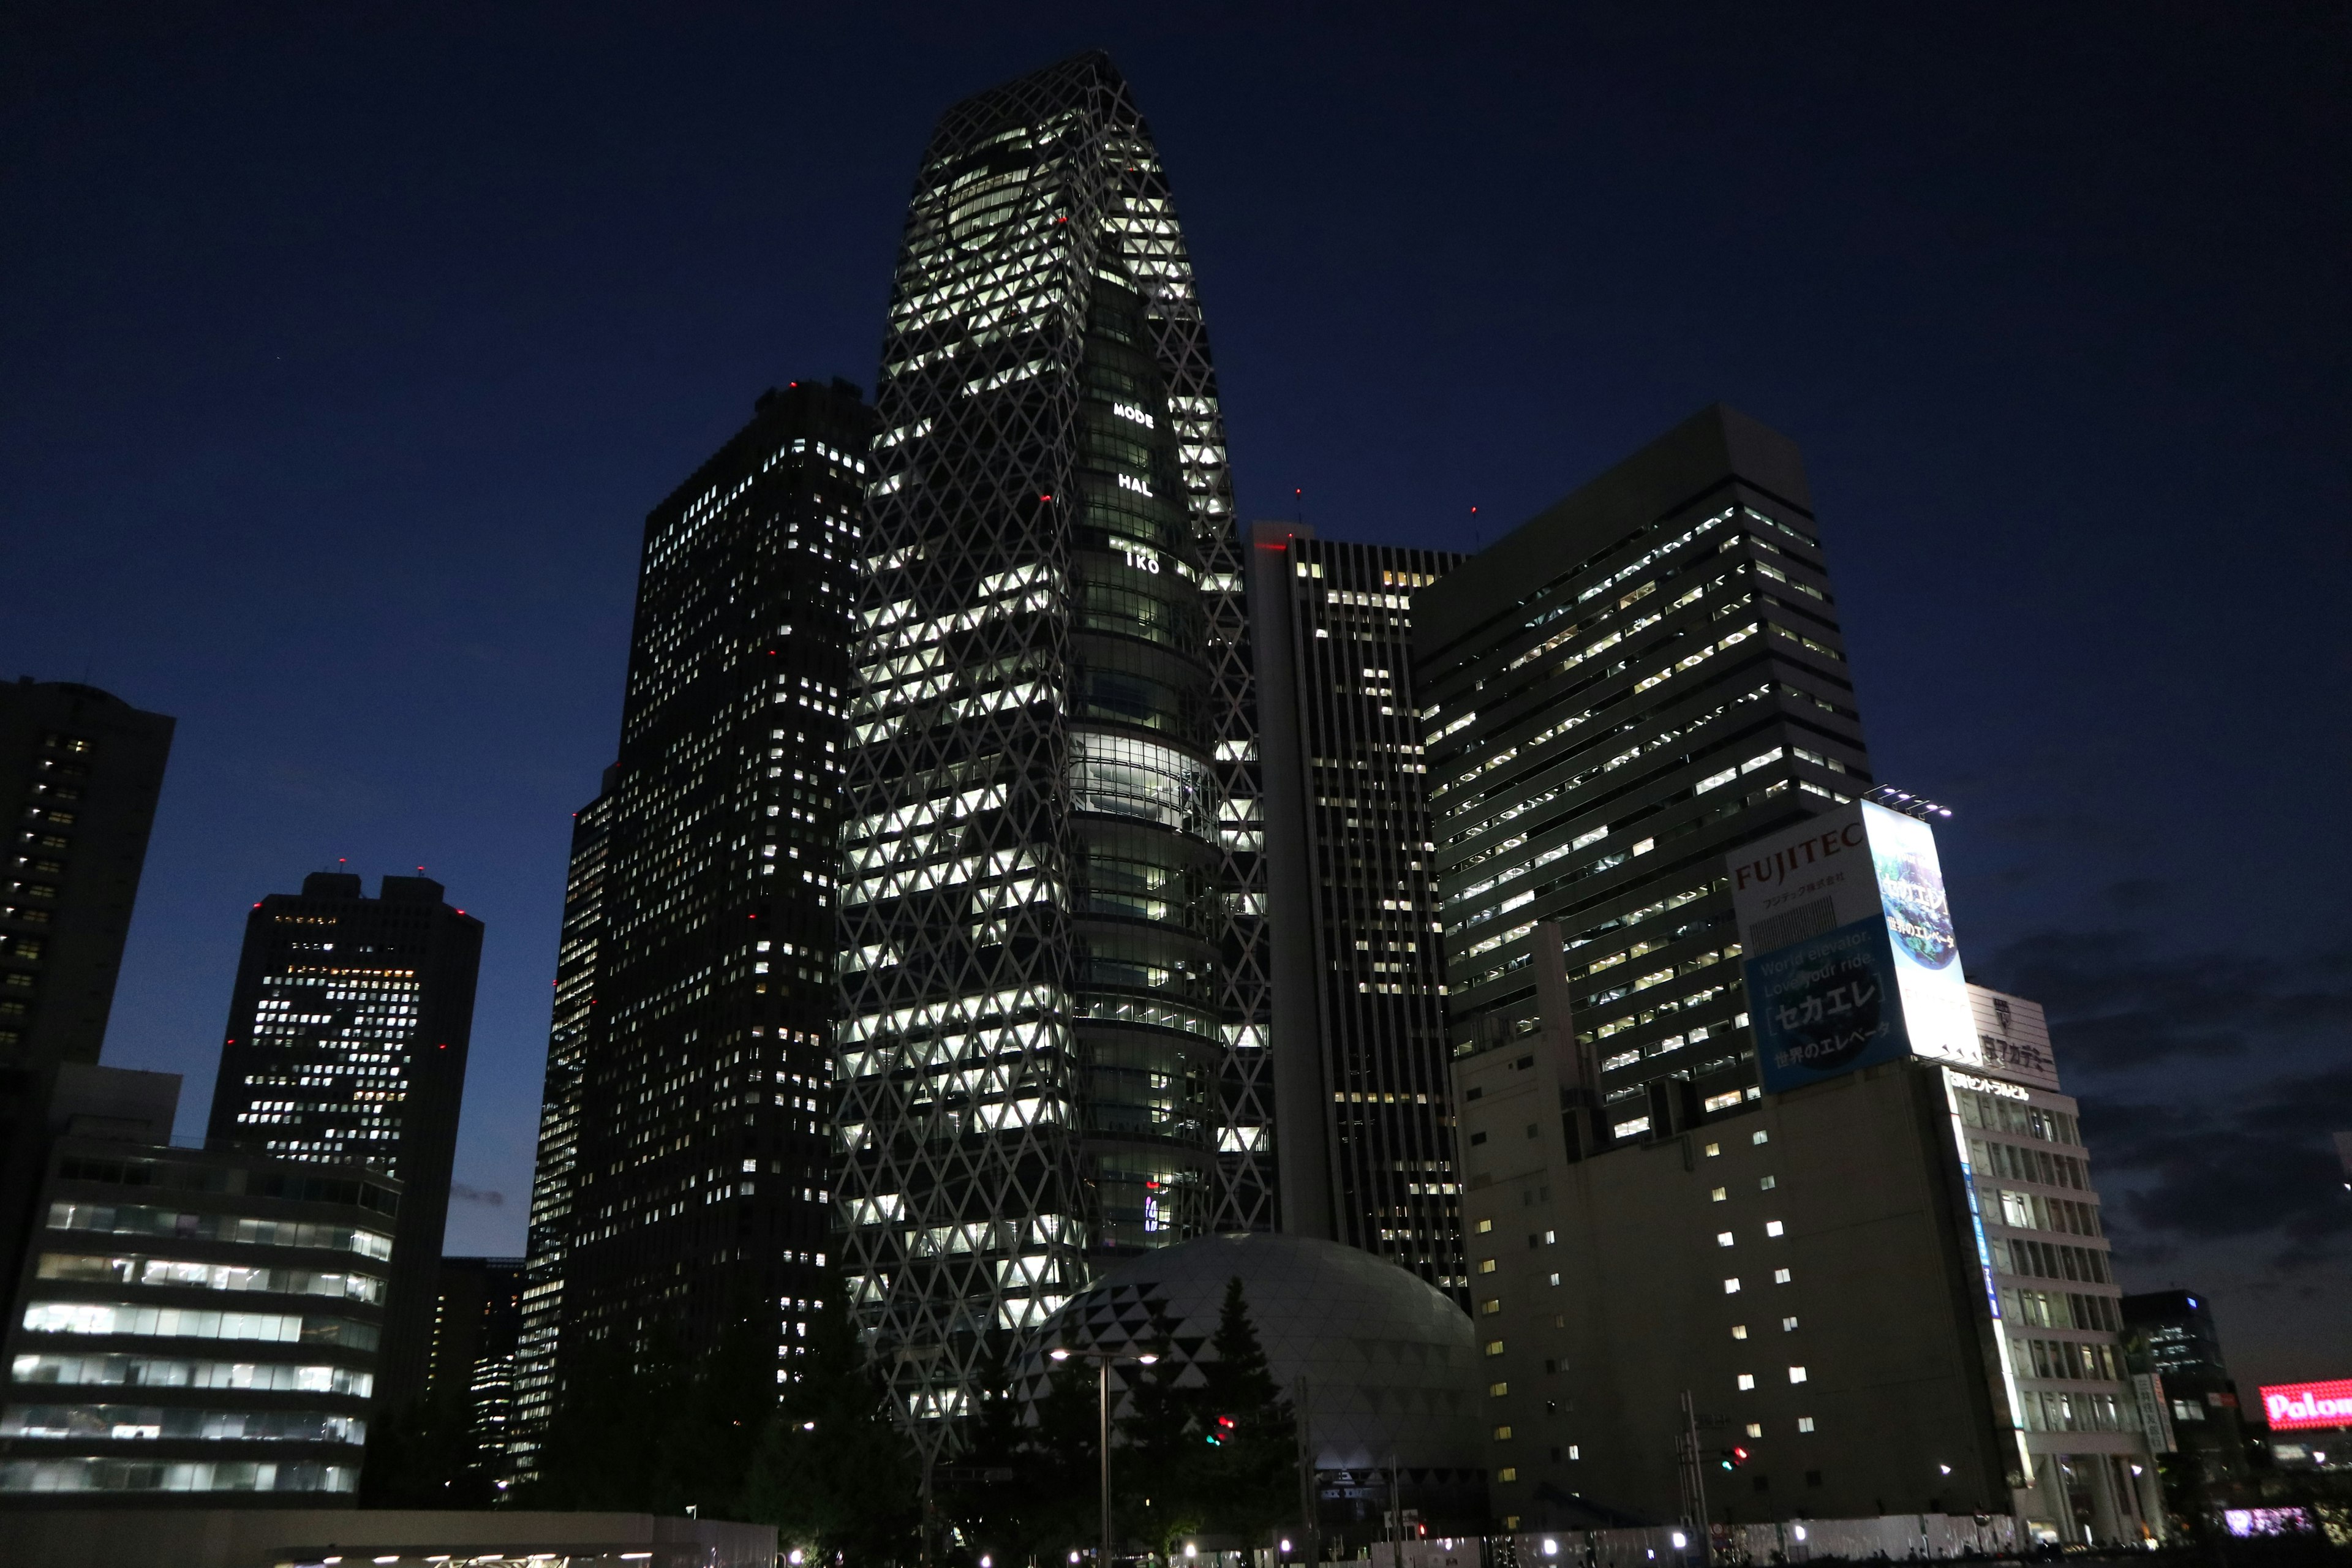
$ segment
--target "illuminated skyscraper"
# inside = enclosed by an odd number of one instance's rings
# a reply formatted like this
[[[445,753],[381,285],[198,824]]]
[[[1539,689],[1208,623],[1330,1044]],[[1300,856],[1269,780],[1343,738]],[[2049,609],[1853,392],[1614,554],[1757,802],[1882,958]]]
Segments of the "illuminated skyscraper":
[[[508,1430],[508,1463],[520,1474],[535,1474],[537,1451],[552,1411],[563,1300],[563,1267],[574,1193],[582,1087],[596,994],[596,967],[605,914],[604,886],[616,770],[607,768],[601,795],[574,815],[530,1206],[515,1363],[513,1416]]]
[[[423,1394],[483,932],[480,921],[444,902],[442,884],[422,876],[382,878],[378,898],[365,899],[357,875],[321,872],[306,876],[300,894],[271,894],[251,910],[206,1131],[211,1141],[256,1148],[285,1160],[370,1166],[397,1178],[404,1189],[395,1226],[376,1397],[394,1410]]]
[[[1860,718],[1801,457],[1787,437],[1717,405],[1687,420],[1459,566],[1414,602],[1415,685],[1423,717],[1449,988],[1449,1027],[1457,1050],[1531,1034],[1539,1026],[1537,925],[1559,923],[1580,1043],[1593,1054],[1609,1139],[1660,1134],[1756,1094],[1758,1079],[1723,858],[1727,849],[1866,794],[1872,785]]]
[[[600,1342],[638,1353],[662,1335],[698,1347],[749,1314],[773,1323],[781,1378],[825,1284],[830,1205],[826,1117],[839,795],[854,569],[871,419],[854,385],[810,382],[762,395],[752,420],[647,517],[618,752],[601,797],[577,816],[557,982],[518,1370],[518,1467],[527,1473],[567,1368]]]
[[[845,837],[843,1016],[838,1033],[842,1215],[853,1304],[919,1431],[958,1413],[990,1340],[1038,1322],[1108,1259],[1215,1229],[1273,1225],[1260,817],[1247,638],[1220,413],[1189,261],[1149,132],[1108,58],[1087,54],[964,101],[946,112],[923,156],[899,258],[884,351]]]
[[[1459,1217],[1459,1178],[1449,1112],[1445,995],[1424,763],[1409,670],[1413,595],[1460,563],[1454,553],[1318,539],[1305,525],[1259,521],[1253,528],[1250,604],[1259,679],[1276,1009],[1273,1033],[1284,1230],[1335,1239],[1391,1259],[1459,1298],[1465,1289]]]

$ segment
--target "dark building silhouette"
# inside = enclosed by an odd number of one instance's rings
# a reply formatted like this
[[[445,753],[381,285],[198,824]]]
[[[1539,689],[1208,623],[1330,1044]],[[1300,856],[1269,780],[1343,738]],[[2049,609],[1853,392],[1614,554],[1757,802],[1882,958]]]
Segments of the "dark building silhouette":
[[[1254,526],[1249,598],[1259,696],[1275,1001],[1273,1040],[1283,1229],[1328,1237],[1389,1258],[1460,1300],[1467,1291],[1460,1230],[1459,1177],[1449,1114],[1444,972],[1437,923],[1433,836],[1409,668],[1413,596],[1463,559],[1450,553],[1319,539],[1306,525],[1263,521]]]
[[[1758,1092],[1725,852],[1868,793],[1873,781],[1800,451],[1784,436],[1719,405],[1693,417],[1461,564],[1414,599],[1414,685],[1423,710],[1447,971],[1449,1026],[1456,1049],[1532,1033],[1539,1025],[1533,963],[1537,922],[1559,925],[1580,1044],[1597,1057],[1607,1134],[1664,1131],[1657,1117],[1726,1109]]]
[[[27,1257],[8,1280],[16,1294],[0,1333],[8,1382],[0,1417],[0,1505],[74,1508],[351,1505],[366,1441],[400,1196],[399,1182],[360,1163],[285,1160],[235,1146],[187,1151],[167,1147],[180,1086],[178,1076],[66,1063],[58,1074]]]
[[[43,683],[27,677],[0,688],[0,822],[6,829],[5,876],[0,876],[0,1279],[11,1278],[21,1255],[46,1145],[49,1097],[59,1064],[98,1062],[174,726],[171,717],[144,712],[98,689],[75,683]]]
[[[2204,1296],[2184,1289],[2126,1295],[2120,1302],[2132,1373],[2156,1380],[2143,1394],[2158,1402],[2175,1450],[2160,1463],[2168,1490],[2186,1513],[2216,1489],[2248,1479],[2247,1435],[2237,1388],[2226,1366],[2217,1325]]]
[[[378,898],[365,898],[359,876],[322,871],[307,876],[299,894],[270,894],[250,910],[208,1124],[208,1143],[250,1147],[284,1160],[366,1166],[395,1177],[403,1185],[377,1394],[385,1409],[397,1409],[422,1394],[425,1384],[483,931],[480,921],[444,902],[442,884],[422,876],[382,878]]]
[[[509,1477],[525,1261],[520,1258],[446,1257],[441,1259],[426,1382],[427,1397],[437,1405],[465,1411],[485,1468],[494,1481]]]
[[[838,831],[854,592],[871,420],[856,387],[800,382],[761,396],[752,420],[647,517],[618,756],[598,800],[577,816],[558,974],[529,1258],[518,1462],[526,1471],[567,1369],[601,1342],[634,1352],[659,1334],[704,1347],[730,1321],[762,1318],[775,1333],[780,1379],[826,1288],[830,1199],[828,1115]]]
[[[1107,1262],[1211,1230],[1270,1228],[1275,1220],[1260,802],[1246,616],[1219,403],[1197,291],[1164,173],[1126,84],[1106,57],[1089,53],[954,104],[940,119],[919,167],[898,263],[883,353],[844,857],[840,1180],[851,1304],[927,1448],[961,1413],[992,1348],[1040,1322]]]

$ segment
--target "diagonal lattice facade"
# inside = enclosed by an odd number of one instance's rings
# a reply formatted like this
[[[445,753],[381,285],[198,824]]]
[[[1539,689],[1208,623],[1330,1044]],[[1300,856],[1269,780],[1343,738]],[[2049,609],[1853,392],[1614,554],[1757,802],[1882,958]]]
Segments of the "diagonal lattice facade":
[[[847,782],[836,1067],[839,1214],[850,1300],[905,1414],[934,1448],[988,1356],[1087,1285],[1100,1263],[1208,1230],[1272,1226],[1271,1089],[1261,1069],[1270,1005],[1264,953],[1262,835],[1246,618],[1214,380],[1185,252],[1148,132],[1108,58],[1077,57],[954,107],[940,121],[919,173],[890,306],[880,385]]]

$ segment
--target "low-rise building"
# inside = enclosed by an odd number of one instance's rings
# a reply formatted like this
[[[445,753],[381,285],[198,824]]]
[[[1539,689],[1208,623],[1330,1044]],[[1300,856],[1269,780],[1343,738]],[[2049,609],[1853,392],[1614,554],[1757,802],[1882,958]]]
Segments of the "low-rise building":
[[[1765,853],[1785,894],[1741,928],[1748,952],[1742,1005],[1777,1011],[1759,1027],[1759,1089],[1702,1102],[1685,1079],[1654,1083],[1637,1142],[1615,1135],[1592,1052],[1569,1016],[1570,979],[1557,926],[1541,933],[1534,965],[1544,1024],[1532,1037],[1489,1032],[1454,1064],[1454,1094],[1496,1511],[1510,1530],[1646,1518],[1716,1525],[1904,1514],[2011,1514],[2020,1541],[2137,1542],[2164,1532],[2153,1465],[2120,1352],[2122,1321],[2074,1100],[2060,1091],[2038,1006],[1964,983],[1926,825],[1858,804],[1794,831],[1816,846],[1844,835],[1837,870]]]
[[[64,1129],[52,1138],[5,1331],[6,1394],[0,1410],[0,1504],[87,1502],[100,1493],[110,1506],[195,1502],[227,1492],[310,1506],[351,1499],[358,1483],[400,1193],[397,1182],[362,1167],[287,1162],[245,1150],[177,1150],[160,1141],[152,1118],[91,1117],[61,1105]],[[77,1072],[93,1080],[164,1078],[85,1067]],[[169,1099],[159,1118],[167,1137]]]

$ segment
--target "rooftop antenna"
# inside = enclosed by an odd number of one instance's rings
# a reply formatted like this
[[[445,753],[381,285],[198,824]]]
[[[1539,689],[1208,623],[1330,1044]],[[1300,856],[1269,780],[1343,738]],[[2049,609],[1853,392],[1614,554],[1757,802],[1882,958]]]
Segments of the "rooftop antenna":
[[[1297,521],[1303,524],[1304,521],[1303,503],[1303,488],[1295,488],[1294,495]]]
[[[1474,551],[1483,548],[1483,532],[1481,527],[1475,521],[1479,509],[1474,504],[1469,510],[1471,517],[1474,521],[1472,526],[1474,541]]]

